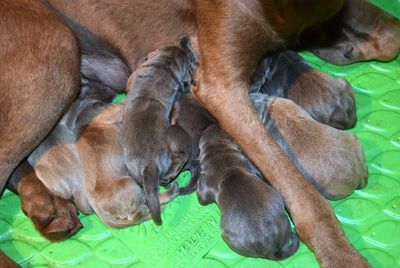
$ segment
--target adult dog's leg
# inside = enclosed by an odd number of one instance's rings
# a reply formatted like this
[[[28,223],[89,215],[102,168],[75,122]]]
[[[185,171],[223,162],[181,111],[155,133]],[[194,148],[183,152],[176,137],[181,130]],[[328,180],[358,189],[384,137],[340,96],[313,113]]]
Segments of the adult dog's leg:
[[[367,263],[351,245],[346,238],[330,206],[315,189],[306,180],[279,148],[265,128],[257,118],[255,112],[251,107],[248,97],[248,83],[250,75],[258,61],[265,51],[273,49],[273,32],[265,26],[265,22],[259,19],[261,15],[256,12],[261,8],[254,5],[240,6],[242,1],[197,0],[196,4],[198,23],[198,34],[201,58],[199,84],[197,89],[194,93],[201,102],[212,114],[217,119],[224,130],[233,137],[236,142],[269,180],[273,186],[283,194],[289,211],[301,238],[315,253],[322,267],[368,267]]]
[[[14,268],[21,267],[19,266],[8,257],[0,250],[0,267],[9,268]]]
[[[302,37],[302,41],[306,42],[313,42],[309,46],[318,57],[335,64],[342,65],[358,61],[375,60],[388,61],[396,57],[400,50],[400,20],[392,16],[365,0],[346,0],[345,4],[342,10],[333,20],[329,21],[321,26],[315,27]]]
[[[14,192],[19,194],[21,199],[21,207],[24,212],[33,222],[37,230],[45,237],[51,241],[61,241],[75,234],[82,226],[77,216],[78,212],[76,207],[71,200],[67,200],[54,195],[46,188],[36,175],[34,170],[28,163],[27,161],[23,161],[15,170],[10,177],[7,187]]]
[[[79,89],[79,52],[77,43],[71,31],[65,26],[42,5],[40,1],[22,0],[2,0],[0,6],[0,57],[2,61],[0,68],[0,190],[4,188],[7,179],[13,170],[24,157],[34,149],[56,123],[77,94]]]

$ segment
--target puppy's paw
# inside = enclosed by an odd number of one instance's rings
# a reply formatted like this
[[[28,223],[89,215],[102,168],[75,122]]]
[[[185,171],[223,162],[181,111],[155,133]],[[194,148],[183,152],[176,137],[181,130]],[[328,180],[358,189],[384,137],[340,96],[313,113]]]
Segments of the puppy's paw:
[[[288,97],[298,104],[316,120],[321,123],[340,129],[348,129],[354,127],[356,123],[356,109],[354,96],[351,85],[345,79],[336,78],[319,71],[313,71],[304,77],[299,90],[297,90],[293,95],[290,91]],[[312,87],[308,87],[309,81],[313,82]]]
[[[331,114],[328,116],[326,124],[339,129],[348,129],[353,128],[356,124],[357,117],[356,116],[356,111],[355,100],[354,95],[352,91],[352,87],[350,85],[346,80],[342,79],[335,79],[336,83],[330,87],[331,99],[330,103],[331,105]]]
[[[72,201],[61,198],[51,194],[47,189],[43,189],[40,191],[35,193],[20,193],[21,197],[21,203],[22,209],[27,216],[31,219],[34,224],[36,229],[46,238],[51,241],[61,241],[66,239],[77,233],[82,226],[77,215],[78,213],[76,208]]]

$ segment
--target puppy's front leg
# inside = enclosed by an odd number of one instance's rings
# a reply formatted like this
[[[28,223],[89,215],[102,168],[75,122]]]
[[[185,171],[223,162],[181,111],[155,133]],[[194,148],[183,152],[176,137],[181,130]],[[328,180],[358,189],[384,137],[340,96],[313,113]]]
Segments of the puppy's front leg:
[[[370,267],[367,263],[351,245],[346,238],[330,206],[315,189],[306,180],[279,148],[256,115],[250,104],[248,97],[248,80],[258,61],[266,51],[276,48],[274,41],[274,32],[268,28],[260,13],[261,8],[255,1],[251,1],[245,6],[241,6],[243,1],[221,1],[197,0],[196,4],[198,23],[198,34],[201,59],[199,86],[194,93],[203,105],[219,122],[221,126],[236,142],[256,165],[265,177],[269,178],[272,185],[284,196],[288,209],[295,224],[300,237],[315,253],[322,267]]]

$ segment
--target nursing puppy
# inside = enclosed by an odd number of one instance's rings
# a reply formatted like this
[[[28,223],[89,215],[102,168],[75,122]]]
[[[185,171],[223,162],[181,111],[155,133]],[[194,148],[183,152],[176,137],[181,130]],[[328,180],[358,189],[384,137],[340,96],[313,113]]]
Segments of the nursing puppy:
[[[171,122],[174,125],[171,127],[178,126],[186,132],[190,140],[190,145],[191,153],[183,169],[187,169],[191,171],[192,177],[188,185],[179,190],[181,194],[188,194],[197,189],[197,182],[200,176],[199,149],[199,144],[201,136],[205,129],[209,126],[216,123],[216,120],[203,108],[192,94],[188,92],[179,99],[175,104],[173,110]],[[182,143],[182,141],[174,137],[175,143]]]
[[[84,191],[84,177],[82,161],[80,155],[77,144],[77,140],[80,133],[84,128],[95,116],[103,111],[109,104],[116,93],[100,83],[91,82],[90,86],[83,84],[82,89],[81,99],[76,100],[68,111],[43,142],[29,155],[28,160],[29,164],[33,167],[37,176],[50,192],[64,199],[71,199],[82,212],[88,214],[93,212]]]
[[[144,187],[146,199],[152,218],[156,224],[161,224],[160,206],[158,198],[159,185],[162,180],[169,181],[176,177],[186,162],[189,156],[185,153],[190,149],[191,145],[186,133],[178,127],[170,128],[171,111],[176,100],[189,89],[192,83],[192,70],[197,64],[196,56],[191,48],[188,37],[183,37],[179,47],[168,47],[157,50],[149,54],[147,59],[128,80],[128,94],[125,105],[121,131],[121,139],[125,159],[130,175]],[[168,146],[168,137],[177,135],[181,137],[176,145],[183,147],[178,153],[174,154]],[[183,139],[187,141],[182,143]]]
[[[342,131],[336,129],[322,124],[313,119],[310,115],[292,101],[287,99],[270,96],[258,93],[250,94],[251,101],[256,110],[258,115],[274,139],[295,165],[316,188],[324,196],[329,199],[339,199],[351,194],[355,189],[364,187],[367,184],[368,172],[363,150],[361,145],[354,134]]]
[[[214,202],[218,205],[221,213],[221,226],[223,238],[230,247],[240,254],[253,257],[260,257],[277,260],[286,258],[295,253],[299,245],[299,241],[297,235],[291,231],[289,222],[285,213],[285,205],[281,194],[268,184],[264,182],[261,174],[218,125],[212,125],[206,129],[200,140],[200,151],[201,173],[197,192],[199,201],[203,206]]]
[[[85,192],[90,205],[103,222],[113,227],[123,227],[138,224],[150,218],[150,213],[144,197],[144,190],[129,174],[123,155],[123,150],[120,144],[119,135],[122,118],[122,113],[125,103],[121,103],[116,105],[110,105],[93,119],[85,128],[79,136],[77,144],[83,167]],[[176,197],[179,191],[177,184],[173,183],[169,188],[167,192],[158,194],[161,204],[164,204]]]
[[[313,68],[302,59],[296,52],[290,51],[285,51],[266,55],[260,62],[252,78],[250,89],[250,93],[259,92],[278,97],[287,98],[293,101],[301,107],[316,120],[324,124],[340,129],[348,129],[354,127],[356,123],[356,112],[355,101],[352,88],[347,81],[341,78],[335,78]]]
[[[72,199],[79,210],[86,214],[95,212],[104,223],[114,227],[122,227],[137,224],[149,218],[150,214],[145,202],[143,189],[129,175],[123,156],[118,137],[119,130],[122,119],[123,104],[112,105],[110,104],[115,92],[100,83],[92,82],[82,88],[81,99],[77,100],[56,127],[37,149],[30,155],[28,159],[35,169],[35,173],[43,184],[54,194],[64,199]],[[160,199],[163,204],[174,198],[178,193],[178,185],[173,185],[167,192],[160,194]],[[29,189],[20,189],[21,194]]]

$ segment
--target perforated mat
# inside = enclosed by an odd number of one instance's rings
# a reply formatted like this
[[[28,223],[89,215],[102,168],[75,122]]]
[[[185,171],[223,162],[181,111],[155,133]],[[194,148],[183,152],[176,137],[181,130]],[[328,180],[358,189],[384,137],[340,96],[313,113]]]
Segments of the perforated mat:
[[[38,234],[29,220],[21,211],[18,196],[6,191],[0,202],[0,248],[8,255],[24,267],[64,267],[68,266],[85,267],[197,267],[217,268],[234,267],[264,267],[283,268],[318,267],[315,257],[303,244],[295,255],[285,261],[277,262],[240,256],[229,249],[221,238],[219,226],[219,212],[215,205],[203,207],[199,205],[195,194],[179,198],[167,205],[163,215],[163,225],[159,227],[150,222],[124,229],[114,229],[107,227],[94,215],[80,215],[84,228],[76,235],[64,242],[50,243]],[[346,199],[331,203],[349,239],[374,267],[400,267],[400,57],[390,63],[371,62],[354,64],[343,67],[335,66],[322,62],[310,53],[301,54],[315,67],[336,76],[345,78],[353,85],[356,95],[358,122],[357,127],[352,130],[360,139],[365,149],[370,174],[368,186],[364,190],[359,190]],[[187,174],[182,174],[180,181],[188,181]]]

